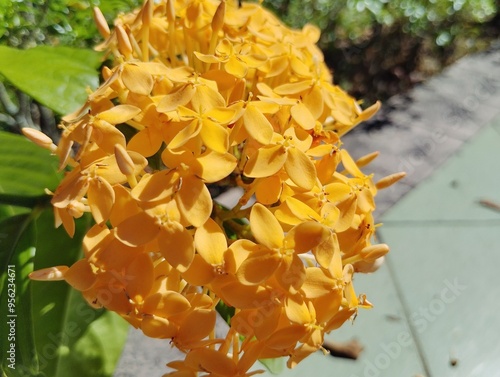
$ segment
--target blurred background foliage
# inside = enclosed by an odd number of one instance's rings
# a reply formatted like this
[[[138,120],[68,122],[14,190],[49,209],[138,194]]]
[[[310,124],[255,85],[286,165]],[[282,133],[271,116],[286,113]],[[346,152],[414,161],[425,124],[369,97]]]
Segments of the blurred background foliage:
[[[323,31],[319,46],[324,50],[326,62],[333,69],[336,82],[351,94],[369,104],[406,91],[415,84],[438,72],[465,54],[485,49],[499,37],[500,25],[499,0],[278,0],[264,0],[264,5],[274,11],[289,26],[300,28],[307,23],[315,24]],[[138,5],[142,0],[0,0],[0,44],[24,49],[43,44],[90,48],[101,40],[92,18],[92,6],[99,6],[110,23],[118,13],[129,11]],[[54,116],[24,94],[15,90],[0,78],[0,129],[15,131],[21,126],[34,126],[52,134],[55,126]]]
[[[286,23],[295,27],[301,27],[307,22],[317,25],[322,31],[320,46],[323,50],[328,65],[334,69],[335,81],[355,96],[372,103],[377,99],[383,100],[393,95],[406,91],[415,84],[440,71],[445,67],[466,54],[479,51],[488,48],[492,42],[499,37],[500,27],[499,9],[500,1],[487,0],[325,0],[268,0],[264,2],[277,13]]]

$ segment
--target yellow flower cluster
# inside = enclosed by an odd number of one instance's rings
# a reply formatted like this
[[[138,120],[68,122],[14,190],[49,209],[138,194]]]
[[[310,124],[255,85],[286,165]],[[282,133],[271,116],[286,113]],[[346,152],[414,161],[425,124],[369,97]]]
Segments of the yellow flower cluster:
[[[332,77],[316,44],[321,33],[313,25],[292,31],[259,4],[209,0],[148,0],[139,11],[118,17],[111,32],[98,9],[94,10],[97,24],[106,41],[98,47],[113,55],[114,67],[102,69],[103,84],[91,94],[82,109],[62,119],[63,136],[57,148],[49,139],[28,131],[27,136],[55,152],[68,172],[52,197],[57,227],[62,224],[71,236],[75,230],[74,219],[90,211],[95,221],[83,240],[84,258],[70,267],[60,266],[35,272],[32,279],[63,279],[80,291],[92,306],[113,310],[150,337],[167,338],[187,356],[181,361],[170,363],[171,376],[246,376],[257,359],[287,356],[289,368],[322,347],[323,336],[354,316],[358,308],[371,306],[363,295],[357,297],[352,284],[354,272],[372,271],[377,260],[390,250],[383,244],[371,244],[376,229],[372,215],[376,191],[399,180],[405,174],[394,174],[375,183],[359,169],[378,155],[374,152],[354,162],[338,138],[377,111],[379,103],[363,111],[356,101],[332,83]],[[235,208],[226,208],[212,199],[208,185],[240,186],[243,194]],[[234,309],[227,336],[218,338],[214,331],[217,304]]]

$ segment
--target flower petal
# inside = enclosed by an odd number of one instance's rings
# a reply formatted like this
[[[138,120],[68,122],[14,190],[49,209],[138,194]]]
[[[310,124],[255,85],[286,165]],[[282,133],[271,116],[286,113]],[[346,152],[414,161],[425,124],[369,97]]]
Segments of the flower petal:
[[[194,240],[197,252],[201,255],[206,262],[215,266],[223,264],[223,255],[227,248],[227,243],[226,238],[222,230],[216,222],[209,217],[205,224],[197,229],[194,238]]]
[[[279,199],[283,189],[282,186],[282,180],[278,175],[274,175],[263,179],[258,183],[255,194],[257,201],[261,203],[266,205],[270,205],[276,203]]]
[[[306,130],[313,130],[317,122],[307,107],[304,103],[299,103],[291,107],[290,112],[293,119],[296,123]]]
[[[68,284],[69,284],[74,288],[80,291],[84,291],[90,288],[95,283],[97,278],[93,271],[91,266],[87,259],[81,259],[73,264],[64,274],[64,278]]]
[[[276,279],[282,288],[291,294],[296,294],[300,289],[305,280],[305,267],[303,262],[299,256],[295,253],[292,255],[283,257],[282,262],[278,268],[275,274]]]
[[[262,283],[270,277],[275,272],[281,261],[279,254],[267,249],[252,252],[243,262],[237,271],[236,274],[237,279],[244,285],[257,285]]]
[[[180,106],[186,106],[191,99],[194,95],[196,91],[193,85],[187,84],[182,86],[177,90],[166,95],[161,99],[157,106],[157,111],[164,113],[176,110]]]
[[[284,241],[285,248],[294,249],[295,253],[303,253],[311,250],[326,241],[330,237],[331,233],[329,229],[319,223],[311,221],[307,221],[299,224],[290,230],[287,234]]]
[[[124,105],[118,105],[108,110],[102,112],[97,115],[98,118],[107,122],[114,125],[124,123],[133,118],[141,112],[141,108],[131,105],[122,104]]]
[[[239,374],[236,365],[233,360],[226,355],[221,353],[214,349],[208,348],[197,348],[190,351],[186,356],[185,363],[195,370],[202,371],[211,375],[224,376],[235,376]]]
[[[203,114],[214,108],[219,107],[225,107],[226,105],[225,101],[221,94],[207,85],[198,85],[196,88],[196,92],[191,99],[191,103],[194,110],[199,114]]]
[[[221,153],[211,151],[207,151],[199,157],[197,158],[197,162],[201,165],[201,169],[200,176],[204,181],[209,183],[216,182],[225,178],[231,174],[235,168],[237,164],[237,160],[232,154],[228,153],[221,154]]]
[[[214,266],[206,262],[201,255],[195,254],[193,259],[188,269],[182,273],[182,278],[191,285],[202,286],[209,284],[216,276],[216,272]]]
[[[222,154],[226,153],[229,147],[229,133],[226,128],[215,122],[208,119],[204,119],[201,127],[200,135],[205,145],[210,149],[214,151]]]
[[[335,204],[339,202],[343,201],[348,198],[351,193],[352,189],[348,184],[340,182],[335,182],[333,183],[327,184],[324,188],[325,193],[329,196],[327,196],[328,201]]]
[[[305,153],[296,148],[288,148],[288,155],[284,165],[287,173],[292,181],[298,186],[306,190],[311,190],[314,186],[316,182],[316,170],[313,162],[309,159]]]
[[[339,152],[341,153],[342,163],[349,174],[350,173],[352,176],[357,177],[364,177],[364,175],[350,155],[345,149],[343,149]]]
[[[144,302],[142,308],[143,313],[148,314],[152,314],[166,318],[184,313],[191,308],[189,301],[180,293],[173,291],[167,291],[163,293],[155,293],[147,297]]]
[[[191,225],[198,227],[202,226],[208,219],[212,211],[213,202],[209,191],[203,182],[199,179],[193,176],[188,176],[183,178],[181,187],[175,197],[179,210]]]
[[[160,227],[155,223],[155,219],[143,212],[137,213],[139,214],[134,215],[123,221],[114,228],[116,238],[126,245],[131,246],[138,246],[143,245],[155,239],[160,231]]]
[[[91,138],[102,150],[108,154],[114,154],[114,150],[116,143],[124,147],[125,147],[126,143],[125,137],[120,130],[119,130],[113,125],[103,120],[96,119],[93,129]]]
[[[180,223],[172,222],[162,225],[158,240],[160,251],[170,265],[182,273],[188,269],[194,257],[195,250],[192,235]]]
[[[244,170],[244,174],[249,177],[257,178],[270,176],[278,172],[284,165],[287,158],[287,150],[281,145],[269,145],[258,149],[250,158],[246,164]]]
[[[311,314],[307,305],[300,296],[287,296],[285,303],[285,309],[286,315],[291,322],[302,325],[307,324],[311,322]]]
[[[324,323],[330,321],[334,317],[341,307],[341,303],[343,298],[342,289],[335,289],[326,294],[312,300],[313,305],[316,309],[316,318],[318,323]]]
[[[116,185],[113,187],[115,194],[115,204],[112,209],[109,219],[110,219],[111,225],[115,226],[117,225],[129,217],[130,217],[142,211],[141,210],[136,201],[132,198],[130,190],[121,185]]]
[[[177,344],[189,346],[190,344],[201,340],[208,336],[214,329],[216,318],[216,311],[213,309],[197,309],[186,316],[183,320],[178,333],[174,341]]]
[[[147,127],[134,135],[128,143],[127,148],[132,151],[139,153],[145,157],[149,157],[155,155],[161,147],[163,143],[162,136],[161,132],[155,127]]]
[[[137,185],[132,189],[131,194],[132,198],[141,202],[153,202],[167,199],[175,193],[176,187],[179,181],[178,175],[173,171],[160,171],[153,174],[148,174],[144,175]]]
[[[163,339],[173,338],[177,334],[178,330],[178,325],[173,322],[159,316],[152,316],[146,316],[142,319],[141,324],[141,329],[146,336],[154,338]]]
[[[126,291],[129,298],[136,303],[142,303],[143,301],[148,295],[153,285],[154,279],[154,268],[152,260],[148,253],[140,253],[127,267],[125,276],[126,284]]]
[[[202,128],[202,124],[198,119],[194,119],[184,127],[175,133],[175,135],[172,139],[168,144],[168,147],[174,149],[182,147],[186,143],[191,139],[196,136],[201,132]]]
[[[90,257],[95,250],[104,243],[104,241],[111,233],[105,224],[96,224],[88,230],[82,242],[83,251],[86,258]]]
[[[295,347],[296,343],[302,339],[307,333],[306,327],[300,324],[293,324],[280,329],[273,333],[265,342],[266,346],[267,346],[273,349],[281,350],[285,350],[292,347]]]
[[[114,203],[115,197],[115,193],[112,187],[106,180],[98,178],[90,180],[89,184],[89,188],[87,193],[88,203],[91,209],[92,214],[97,224],[101,224],[109,219]]]
[[[252,208],[250,215],[250,225],[252,233],[256,240],[261,244],[271,249],[276,248],[280,248],[283,244],[283,229],[276,218],[266,207],[259,203],[256,203]]]
[[[144,69],[133,64],[125,64],[123,70],[121,77],[124,84],[131,92],[142,95],[149,95],[152,91],[154,82],[151,74]]]
[[[228,61],[224,64],[224,68],[226,72],[235,76],[236,77],[240,78],[244,78],[245,77],[248,70],[248,69],[247,65],[242,62],[234,56],[231,56]]]
[[[273,135],[273,128],[269,120],[265,117],[263,113],[258,110],[257,107],[249,104],[245,110],[243,117],[244,126],[249,135],[254,139],[261,144],[265,145],[269,144]]]
[[[317,267],[310,267],[306,269],[306,278],[304,283],[301,288],[303,292],[308,299],[312,299],[320,297],[327,294],[336,287],[336,281],[326,275],[322,269]]]
[[[357,199],[356,195],[351,195],[345,200],[337,204],[337,207],[340,211],[340,216],[336,225],[335,226],[335,232],[342,232],[350,228],[352,224],[356,210],[357,206]]]

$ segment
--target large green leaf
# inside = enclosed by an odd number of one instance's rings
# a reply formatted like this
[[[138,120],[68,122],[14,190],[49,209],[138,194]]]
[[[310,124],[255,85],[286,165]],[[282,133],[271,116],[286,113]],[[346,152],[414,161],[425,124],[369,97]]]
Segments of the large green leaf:
[[[0,203],[19,205],[31,207],[49,199],[43,190],[47,189],[54,190],[62,178],[62,174],[58,173],[58,161],[56,157],[50,155],[50,152],[36,145],[25,138],[25,137],[4,132],[0,132]],[[0,211],[0,214],[15,214],[16,210],[12,208],[9,209],[5,207]]]
[[[30,298],[31,288],[28,282],[28,275],[33,269],[35,234],[31,214],[24,214],[5,219],[0,224],[1,231],[0,236],[0,311],[2,320],[0,322],[0,332],[2,336],[0,340],[0,352],[2,356],[2,376],[13,377],[19,377],[38,376],[38,367],[34,343],[33,324],[31,313],[31,302]]]
[[[21,50],[0,45],[0,73],[15,86],[49,108],[60,114],[66,114],[74,111],[85,102],[87,97],[86,90],[87,86],[94,89],[98,86],[98,74],[97,69],[102,61],[102,55],[91,50],[57,46],[40,46],[26,50]]]
[[[88,377],[103,377],[111,375],[123,347],[128,326],[125,321],[114,314],[103,310],[97,311],[88,306],[79,293],[63,282],[33,282],[33,315],[37,320],[37,327],[44,330],[35,332],[36,346],[39,358],[40,368],[46,376],[57,377],[75,376]],[[54,229],[52,213],[46,210],[37,221],[37,250],[34,263],[36,269],[59,265],[70,265],[80,257],[81,241],[88,224],[82,221],[77,222],[77,230],[73,239],[69,238],[63,229]],[[55,351],[57,359],[51,358]]]
[[[1,318],[7,318],[9,306],[9,277],[15,285],[15,293],[12,294],[15,313],[15,330],[12,339],[2,335],[0,342],[0,352],[4,355],[8,355],[10,343],[14,344],[14,360],[2,359],[2,376],[13,377],[35,376],[58,377],[76,376],[83,377],[111,377],[125,341],[128,326],[125,321],[113,313],[102,310],[97,311],[89,307],[80,294],[64,282],[31,282],[27,276],[33,270],[58,265],[71,265],[81,257],[81,242],[89,223],[88,216],[77,221],[74,239],[69,238],[62,229],[55,229],[52,210],[48,209],[37,216],[33,213],[8,218],[0,222],[0,228],[4,233],[0,234],[0,266]],[[0,334],[10,334],[9,322],[2,320],[0,326]],[[16,367],[10,369],[9,364]]]

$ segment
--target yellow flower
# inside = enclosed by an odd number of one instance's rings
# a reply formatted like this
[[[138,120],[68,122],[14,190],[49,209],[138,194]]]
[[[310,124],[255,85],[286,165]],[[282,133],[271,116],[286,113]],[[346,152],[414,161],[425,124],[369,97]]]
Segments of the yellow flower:
[[[378,155],[374,152],[355,161],[342,146],[341,136],[379,110],[379,102],[363,110],[358,102],[335,84],[317,45],[321,32],[310,24],[299,30],[291,30],[258,3],[211,0],[169,0],[159,3],[149,0],[138,10],[118,17],[111,31],[99,10],[93,10],[99,31],[106,41],[97,47],[112,56],[112,66],[103,68],[101,86],[94,91],[80,109],[62,118],[62,137],[57,147],[50,139],[30,130],[24,133],[37,144],[58,155],[61,168],[68,171],[51,198],[57,227],[62,224],[71,237],[75,231],[74,219],[90,211],[95,222],[83,239],[84,257],[71,266],[59,266],[34,272],[31,277],[37,280],[64,280],[80,292],[91,306],[113,310],[149,337],[167,339],[185,354],[184,360],[169,363],[173,376],[249,376],[257,372],[247,372],[258,359],[287,356],[290,368],[321,347],[325,333],[335,330],[355,315],[358,309],[372,307],[364,295],[357,296],[353,284],[355,273],[374,271],[390,247],[373,243],[377,225],[373,217],[376,193],[401,179],[405,173],[392,174],[374,183],[373,176],[360,170]],[[208,188],[234,186],[243,190],[237,204],[231,209],[215,203]],[[215,335],[216,308],[234,308],[228,333],[223,338]]]

